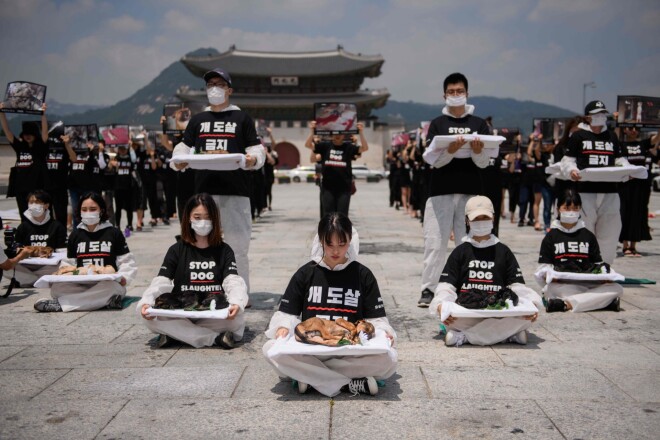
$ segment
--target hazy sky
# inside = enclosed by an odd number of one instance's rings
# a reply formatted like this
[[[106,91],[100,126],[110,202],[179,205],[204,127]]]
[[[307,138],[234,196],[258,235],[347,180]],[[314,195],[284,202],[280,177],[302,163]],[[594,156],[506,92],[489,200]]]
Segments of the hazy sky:
[[[0,51],[0,87],[12,80],[28,80],[48,85],[48,97],[67,103],[105,105],[128,97],[185,54],[200,47],[213,47],[223,52],[232,44],[243,50],[312,51],[334,49],[339,44],[352,53],[381,54],[385,60],[382,77],[364,82],[366,87],[387,87],[395,100],[434,103],[442,102],[442,81],[447,74],[460,70],[469,77],[471,95],[505,97],[551,103],[577,112],[582,106],[583,84],[594,80],[597,88],[587,90],[587,100],[601,98],[613,110],[617,93],[660,96],[660,1],[654,0],[451,0],[263,0],[116,0],[0,0],[0,28],[2,32]]]

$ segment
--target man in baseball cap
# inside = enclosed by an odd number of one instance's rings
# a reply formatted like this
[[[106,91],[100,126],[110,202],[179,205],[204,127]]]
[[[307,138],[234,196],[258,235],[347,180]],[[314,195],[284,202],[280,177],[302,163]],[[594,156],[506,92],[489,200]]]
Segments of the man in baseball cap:
[[[232,87],[232,83],[230,75],[224,70],[220,68],[217,68],[212,70],[205,73],[203,78],[206,83],[209,83],[211,79],[215,78],[219,78],[223,79],[230,88]]]
[[[585,116],[590,116],[595,114],[602,113],[608,114],[609,113],[605,106],[603,102],[599,100],[595,100],[588,103],[585,108]]]

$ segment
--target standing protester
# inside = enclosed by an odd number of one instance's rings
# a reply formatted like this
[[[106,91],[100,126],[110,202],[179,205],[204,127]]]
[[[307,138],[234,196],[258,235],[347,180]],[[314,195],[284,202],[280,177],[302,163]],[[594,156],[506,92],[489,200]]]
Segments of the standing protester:
[[[578,130],[579,124],[583,122],[583,116],[575,116],[567,122],[562,136],[555,146],[553,152],[553,158],[555,163],[560,163],[566,152],[568,141],[574,132]],[[568,189],[574,189],[576,184],[572,180],[555,179],[554,192],[554,198],[556,199]]]
[[[15,176],[11,184],[15,189],[15,193],[20,219],[25,222],[24,212],[27,208],[28,195],[31,191],[44,188],[47,177],[47,169],[46,162],[47,152],[48,126],[46,114],[46,104],[43,103],[40,130],[33,124],[28,124],[24,127],[24,131],[17,138],[12,132],[7,121],[5,113],[0,113],[0,123],[4,132],[16,155]],[[0,103],[0,110],[4,105]]]
[[[520,179],[518,205],[519,205],[519,218],[518,227],[522,227],[525,226],[525,216],[528,216],[527,226],[534,226],[533,209],[533,181],[536,170],[536,164],[533,155],[531,157],[526,150],[521,152],[520,159],[521,175]]]
[[[401,197],[400,174],[400,169],[398,166],[398,158],[399,150],[392,145],[392,149],[386,151],[386,161],[390,171],[388,176],[389,184],[389,199],[390,207],[394,206],[396,210],[399,210]]]
[[[620,209],[622,224],[619,240],[623,245],[623,256],[642,257],[636,248],[636,242],[652,240],[649,228],[648,219],[648,206],[650,201],[652,176],[650,167],[653,161],[657,161],[657,147],[660,140],[660,133],[651,138],[639,141],[639,131],[634,127],[628,127],[624,129],[625,142],[622,142],[622,153],[628,160],[631,165],[645,166],[648,171],[648,179],[632,179],[620,185],[619,192],[621,204]]]
[[[592,101],[585,106],[585,114],[587,122],[579,125],[579,129],[568,140],[566,155],[562,158],[561,165],[562,173],[577,183],[577,190],[580,194],[582,199],[582,217],[588,230],[592,231],[597,237],[603,259],[607,263],[611,265],[615,257],[617,243],[621,229],[620,199],[618,193],[618,184],[614,182],[581,182],[580,170],[587,168],[611,167],[617,165],[629,165],[628,160],[621,156],[621,151],[619,141],[615,133],[607,129],[607,109],[602,101]]]
[[[412,149],[415,147],[413,142],[410,140],[399,156],[397,165],[399,169],[400,175],[401,198],[401,202],[405,212],[412,215],[412,208],[410,204],[411,200],[411,189],[412,185],[411,170],[411,162],[410,158]]]
[[[113,155],[110,159],[110,152],[106,152],[109,159],[106,167],[103,171],[101,177],[101,185],[102,195],[106,204],[109,220],[113,226],[117,226],[115,212],[114,202],[115,194],[114,190],[115,186],[115,179],[117,175],[117,171],[116,167],[113,167],[113,160],[116,156],[117,148],[111,148]],[[103,148],[104,152],[108,150],[104,140],[99,140],[99,148]]]
[[[168,159],[167,165],[170,169],[170,173],[174,173],[174,179],[175,193],[174,197],[176,200],[176,208],[177,217],[181,220],[186,201],[190,199],[194,193],[195,180],[194,177],[194,170],[190,169],[175,170]],[[161,136],[161,142],[164,147],[169,153],[168,155],[170,159],[174,153],[174,146],[182,140],[183,136],[180,134],[174,134],[171,139],[167,134],[163,133]],[[161,116],[160,124],[163,125],[165,121],[165,116]]]
[[[254,122],[251,117],[229,102],[229,98],[233,92],[230,74],[220,68],[207,72],[204,76],[211,111],[204,111],[193,116],[189,122],[182,141],[174,149],[173,156],[195,152],[200,154],[231,153],[245,154],[246,169],[227,171],[195,170],[195,191],[210,193],[220,210],[225,242],[234,250],[239,274],[245,281],[249,289],[249,268],[248,253],[252,227],[250,212],[250,177],[249,170],[262,168],[265,160],[265,151],[258,139]],[[188,164],[179,164],[176,168],[181,170],[186,168]]]
[[[168,141],[156,147],[156,153],[161,165],[156,171],[157,181],[161,183],[165,199],[165,204],[161,206],[163,224],[170,225],[169,219],[175,215],[176,211],[176,192],[177,174],[169,165],[171,160],[173,147],[171,142]],[[167,138],[165,133],[161,137]]]
[[[48,143],[47,170],[47,183],[45,187],[52,198],[52,210],[54,214],[54,218],[64,226],[66,227],[67,221],[67,215],[68,199],[67,186],[70,161],[68,154],[61,139],[54,139],[49,136]]]
[[[265,184],[265,194],[266,204],[269,211],[272,211],[272,189],[275,179],[274,169],[278,162],[278,153],[274,150],[275,142],[271,129],[269,126],[266,130],[269,135],[269,140],[261,139],[263,144],[265,141],[266,153],[266,160],[264,164]]]
[[[425,207],[423,228],[424,232],[424,259],[421,284],[422,295],[418,302],[418,307],[428,307],[432,300],[444,265],[448,241],[453,228],[455,241],[459,243],[466,232],[464,219],[465,205],[471,196],[483,193],[482,175],[479,170],[489,165],[489,156],[483,152],[484,143],[477,139],[470,142],[471,158],[454,158],[455,153],[467,143],[460,134],[489,134],[490,130],[484,120],[473,115],[474,106],[466,104],[468,93],[468,80],[462,73],[454,73],[445,78],[443,85],[446,104],[442,111],[442,115],[431,122],[427,137],[427,144],[430,144],[436,135],[460,135],[449,146],[432,166],[429,197]]]
[[[527,153],[535,167],[532,172],[532,187],[534,195],[533,203],[534,223],[535,230],[539,231],[544,230],[548,232],[550,228],[553,199],[552,190],[546,179],[547,177],[545,170],[549,165],[550,157],[552,153],[553,145],[543,144],[541,135],[531,135]],[[541,198],[543,201],[543,216],[544,226],[542,227],[540,221],[540,210]]]
[[[70,159],[69,184],[69,193],[73,218],[72,225],[74,230],[80,222],[80,208],[78,205],[82,194],[91,191],[99,191],[101,184],[101,171],[105,169],[109,160],[102,147],[98,148],[91,142],[83,146],[78,146],[74,149],[70,144],[70,138],[66,135],[62,137]]]
[[[148,204],[151,218],[149,224],[153,227],[157,225],[158,221],[162,216],[161,209],[161,202],[158,197],[157,186],[157,170],[161,168],[162,162],[156,154],[155,148],[151,144],[148,139],[147,133],[143,131],[142,138],[138,143],[139,147],[138,160],[138,169],[144,190],[143,193],[146,197]],[[138,222],[142,225],[142,219],[138,217]],[[146,205],[143,200],[143,210]]]
[[[306,147],[321,155],[322,172],[321,193],[321,201],[323,216],[336,211],[348,216],[352,186],[352,162],[356,156],[368,150],[368,144],[363,132],[364,124],[360,122],[357,124],[360,140],[360,146],[350,141],[346,141],[344,134],[333,134],[330,141],[314,142],[316,121],[310,121],[311,133],[305,143]]]
[[[110,163],[108,167],[115,171],[114,182],[115,210],[115,226],[121,230],[121,220],[122,210],[126,211],[127,225],[128,231],[133,230],[133,195],[134,187],[132,174],[135,172],[137,159],[132,149],[130,149],[125,145],[120,145],[116,156]]]

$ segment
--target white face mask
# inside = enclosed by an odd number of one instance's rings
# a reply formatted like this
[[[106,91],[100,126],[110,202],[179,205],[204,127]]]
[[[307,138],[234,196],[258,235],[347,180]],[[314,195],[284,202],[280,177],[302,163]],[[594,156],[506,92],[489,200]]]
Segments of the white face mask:
[[[82,223],[89,226],[98,224],[100,220],[100,213],[98,212],[88,212],[86,213],[81,213],[81,219]]]
[[[460,95],[458,96],[447,96],[445,100],[446,105],[449,107],[460,107],[466,105],[467,100],[466,95]]]
[[[607,122],[607,114],[603,113],[599,113],[591,116],[591,121],[590,125],[593,126],[598,127],[602,127],[606,126]]]
[[[493,220],[485,220],[481,221],[470,221],[469,225],[470,227],[470,232],[472,236],[476,236],[478,237],[485,236],[490,234],[493,228]]]
[[[560,211],[560,222],[563,223],[568,224],[572,224],[576,223],[579,219],[580,215],[580,211]]]
[[[221,87],[212,87],[207,90],[207,95],[210,105],[220,105],[224,103],[226,99],[225,96],[225,89]]]
[[[198,220],[190,219],[191,226],[194,231],[196,235],[204,237],[209,235],[213,228],[211,220]]]
[[[28,206],[28,210],[33,217],[40,217],[44,212],[44,205],[42,204],[35,203],[33,204],[29,204]]]

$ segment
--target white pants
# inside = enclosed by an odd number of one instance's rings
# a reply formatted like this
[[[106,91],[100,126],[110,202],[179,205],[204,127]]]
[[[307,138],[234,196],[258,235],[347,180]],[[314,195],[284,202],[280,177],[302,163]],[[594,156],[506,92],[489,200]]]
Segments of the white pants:
[[[463,332],[468,342],[473,345],[479,345],[484,346],[491,345],[506,341],[510,337],[520,332],[520,331],[529,329],[532,325],[532,321],[516,317],[509,317],[505,318],[457,318],[451,325],[447,326],[447,330],[457,330]]]
[[[609,264],[613,263],[616,253],[616,249],[622,225],[620,209],[620,201],[618,193],[581,193],[582,205],[582,209],[581,213],[587,229],[594,233],[598,241],[603,261]]]
[[[454,242],[459,243],[466,234],[465,217],[465,206],[467,202],[474,195],[456,194],[433,196],[426,201],[423,226],[424,240],[424,256],[421,286],[421,290],[429,289],[434,292],[438,284],[443,269],[444,269],[447,246],[451,231],[454,230]]]
[[[112,296],[117,295],[124,297],[126,293],[126,288],[115,281],[100,281],[95,284],[63,283],[52,284],[51,289],[51,297],[58,300],[64,312],[75,311],[88,311],[100,309],[106,306]]]
[[[582,282],[578,283],[550,283],[543,289],[546,299],[560,298],[570,303],[572,307],[572,312],[583,312],[601,309],[608,306],[613,300],[623,295],[623,287],[616,283],[607,283]]]
[[[224,238],[223,239],[232,249],[235,255],[238,273],[244,280],[247,286],[247,292],[250,293],[249,280],[249,266],[248,253],[250,242],[252,225],[250,207],[250,201],[248,197],[236,196],[215,195],[211,196],[219,208]]]
[[[233,320],[215,319],[197,319],[193,320],[182,318],[170,318],[158,317],[153,320],[144,320],[148,329],[154,333],[167,335],[175,339],[197,348],[213,345],[216,338],[220,333],[227,331],[233,332],[235,341],[242,341],[245,325],[245,314],[239,313]]]
[[[372,377],[378,380],[390,378],[396,370],[397,360],[397,352],[393,349],[388,353],[364,356],[343,356],[339,357],[302,355],[279,355],[274,358],[269,358],[268,351],[276,341],[269,339],[263,347],[264,356],[280,376],[285,376],[310,385],[320,393],[329,397],[333,397],[340,393],[342,387],[348,384],[353,378]]]
[[[25,265],[19,264],[15,266],[15,277],[22,287],[32,287],[36,281],[44,275],[49,275],[57,271],[57,266]],[[9,271],[4,271],[3,276],[8,279],[11,279],[14,274],[14,270],[7,270]]]

